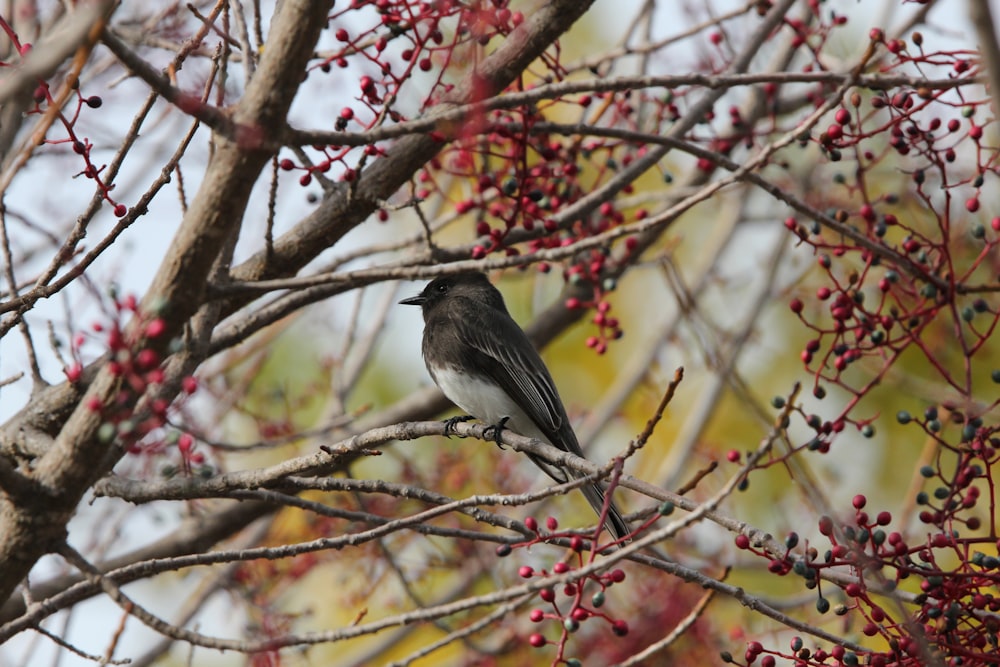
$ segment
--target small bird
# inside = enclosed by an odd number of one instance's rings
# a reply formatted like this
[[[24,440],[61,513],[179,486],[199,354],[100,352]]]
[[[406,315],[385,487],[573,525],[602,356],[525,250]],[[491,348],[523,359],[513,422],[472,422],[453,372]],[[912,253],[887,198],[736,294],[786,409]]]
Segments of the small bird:
[[[510,315],[501,294],[481,271],[436,277],[416,296],[401,300],[400,304],[421,306],[425,324],[422,345],[423,358],[433,380],[449,399],[470,415],[500,430],[506,427],[523,436],[535,438],[580,457],[583,453],[551,376],[540,356],[524,332]],[[573,470],[560,468],[529,454],[533,462],[558,483],[583,475]],[[631,533],[618,508],[611,502],[607,515],[608,526],[617,539],[624,538]],[[605,487],[594,482],[580,488],[588,501],[600,517],[605,501]]]

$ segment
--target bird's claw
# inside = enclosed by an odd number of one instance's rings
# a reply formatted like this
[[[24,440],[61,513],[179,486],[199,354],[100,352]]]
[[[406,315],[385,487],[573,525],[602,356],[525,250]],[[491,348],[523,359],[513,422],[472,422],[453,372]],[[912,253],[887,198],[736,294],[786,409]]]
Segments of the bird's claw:
[[[459,423],[465,422],[473,419],[473,417],[469,415],[458,415],[444,420],[444,434],[446,437],[450,437],[455,434],[455,425]]]
[[[505,416],[500,419],[498,423],[486,427],[483,432],[483,437],[488,440],[492,439],[499,448],[503,450],[503,444],[501,439],[503,430],[506,428],[506,424],[510,417],[509,416]]]

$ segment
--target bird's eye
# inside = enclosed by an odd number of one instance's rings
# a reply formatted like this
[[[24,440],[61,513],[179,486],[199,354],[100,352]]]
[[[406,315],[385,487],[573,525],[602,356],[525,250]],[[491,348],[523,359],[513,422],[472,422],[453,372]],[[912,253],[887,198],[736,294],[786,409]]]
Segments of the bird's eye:
[[[436,286],[436,288],[437,292],[441,294],[447,293],[449,286],[447,283],[442,283]]]

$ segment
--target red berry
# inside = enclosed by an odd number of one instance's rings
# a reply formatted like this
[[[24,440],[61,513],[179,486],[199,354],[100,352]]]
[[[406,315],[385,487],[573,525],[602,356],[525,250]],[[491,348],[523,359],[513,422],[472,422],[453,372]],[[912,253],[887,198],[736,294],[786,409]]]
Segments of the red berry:
[[[859,494],[853,497],[852,503],[855,509],[862,509],[866,504],[866,498],[863,494]]]
[[[149,369],[159,364],[159,355],[153,350],[148,348],[144,348],[136,355],[136,362],[140,369]]]
[[[166,329],[166,322],[161,318],[157,318],[150,321],[145,328],[145,335],[149,338],[155,338],[163,334]]]
[[[533,567],[525,565],[520,567],[518,572],[521,578],[531,578],[534,573]]]
[[[82,367],[80,363],[74,363],[63,370],[69,382],[74,383],[79,381],[82,375]]]
[[[539,648],[545,645],[546,641],[544,637],[541,634],[535,633],[529,636],[529,643],[532,647]]]

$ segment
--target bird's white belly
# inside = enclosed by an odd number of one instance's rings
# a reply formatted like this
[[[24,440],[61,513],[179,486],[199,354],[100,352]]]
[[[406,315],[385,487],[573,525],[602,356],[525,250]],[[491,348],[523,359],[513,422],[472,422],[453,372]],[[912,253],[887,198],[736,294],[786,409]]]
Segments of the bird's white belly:
[[[505,417],[509,418],[505,425],[517,434],[549,442],[524,411],[498,386],[490,382],[484,381],[452,368],[440,369],[434,373],[435,381],[447,397],[464,411],[483,422],[493,426]]]

